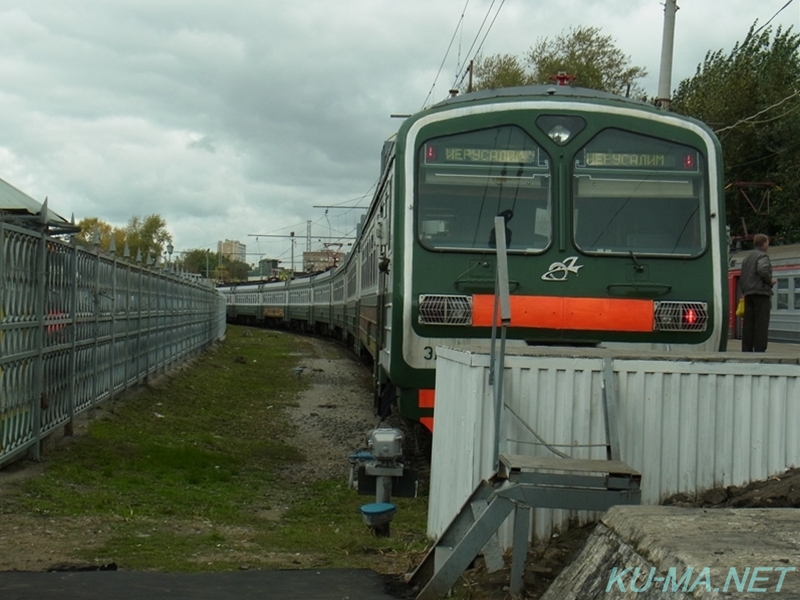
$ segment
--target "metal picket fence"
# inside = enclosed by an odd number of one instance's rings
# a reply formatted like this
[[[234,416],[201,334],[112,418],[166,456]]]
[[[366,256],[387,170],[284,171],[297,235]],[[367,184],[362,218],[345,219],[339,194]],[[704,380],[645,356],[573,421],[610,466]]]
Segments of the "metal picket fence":
[[[74,417],[130,387],[188,360],[225,335],[225,299],[205,280],[190,280],[168,270],[124,260],[98,250],[88,250],[68,241],[0,220],[0,466],[24,452],[38,459],[43,438],[59,427],[70,428]]]

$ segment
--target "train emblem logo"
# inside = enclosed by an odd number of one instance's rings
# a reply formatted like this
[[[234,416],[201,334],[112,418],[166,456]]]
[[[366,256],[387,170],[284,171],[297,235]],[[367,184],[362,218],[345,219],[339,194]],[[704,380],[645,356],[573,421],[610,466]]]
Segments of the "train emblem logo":
[[[541,278],[542,280],[549,281],[564,281],[568,277],[569,273],[574,273],[577,275],[579,270],[584,265],[575,265],[578,259],[577,255],[566,258],[563,262],[555,262],[550,265],[549,269]]]

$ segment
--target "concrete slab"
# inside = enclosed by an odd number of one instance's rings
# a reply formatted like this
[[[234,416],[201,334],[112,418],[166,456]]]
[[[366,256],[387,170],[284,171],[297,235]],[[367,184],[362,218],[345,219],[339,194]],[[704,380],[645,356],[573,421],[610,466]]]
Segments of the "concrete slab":
[[[4,600],[102,600],[162,600],[262,600],[266,598],[280,600],[391,600],[404,596],[391,594],[407,593],[402,584],[369,570],[333,569],[316,570],[269,570],[211,573],[169,573],[120,571],[86,572],[0,572],[0,597]]]
[[[603,517],[581,553],[559,576],[541,600],[607,600],[636,597],[641,600],[659,599],[734,598],[742,600],[769,597],[800,599],[800,512],[796,509],[713,509],[648,506],[613,507]]]

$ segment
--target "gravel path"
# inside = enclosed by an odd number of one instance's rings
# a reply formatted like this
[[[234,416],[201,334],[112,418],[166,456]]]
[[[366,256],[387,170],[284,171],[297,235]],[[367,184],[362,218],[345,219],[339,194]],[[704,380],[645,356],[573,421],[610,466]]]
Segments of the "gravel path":
[[[296,407],[288,409],[287,413],[296,427],[296,432],[285,441],[298,449],[305,455],[306,460],[292,466],[287,476],[296,481],[303,482],[339,477],[346,479],[349,475],[348,455],[364,447],[367,432],[377,426],[378,420],[373,414],[372,405],[371,378],[369,370],[344,348],[331,342],[314,338],[306,338],[313,348],[313,356],[304,356],[299,363],[303,370],[299,376],[309,383],[310,387],[299,395]]]

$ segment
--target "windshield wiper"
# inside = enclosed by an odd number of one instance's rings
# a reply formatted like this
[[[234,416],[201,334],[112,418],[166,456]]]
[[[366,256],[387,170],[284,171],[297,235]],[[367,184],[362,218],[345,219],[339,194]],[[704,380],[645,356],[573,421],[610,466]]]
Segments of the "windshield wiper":
[[[633,251],[634,250],[630,250],[629,252],[632,259],[634,263],[634,267],[636,271],[636,272],[640,272],[644,271],[644,267],[639,261]]]

